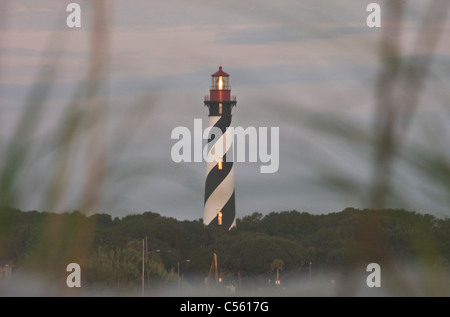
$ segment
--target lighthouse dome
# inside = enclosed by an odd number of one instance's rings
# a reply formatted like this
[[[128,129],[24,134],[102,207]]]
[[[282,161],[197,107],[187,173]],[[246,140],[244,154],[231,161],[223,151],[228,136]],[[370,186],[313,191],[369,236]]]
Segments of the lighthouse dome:
[[[218,77],[220,76],[225,77],[229,77],[229,74],[225,72],[222,70],[222,66],[219,66],[219,70],[210,76],[214,77]]]

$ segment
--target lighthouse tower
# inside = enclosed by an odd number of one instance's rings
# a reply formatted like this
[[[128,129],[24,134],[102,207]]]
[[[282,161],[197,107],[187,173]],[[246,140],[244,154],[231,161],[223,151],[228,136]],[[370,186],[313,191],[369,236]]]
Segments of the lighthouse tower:
[[[221,65],[218,71],[212,74],[212,84],[210,88],[210,95],[205,97],[204,104],[209,108],[209,127],[218,127],[222,132],[220,137],[211,136],[208,140],[208,157],[216,156],[214,160],[207,160],[204,206],[204,214],[203,221],[205,225],[212,226],[222,226],[228,229],[233,228],[236,224],[235,200],[234,179],[234,171],[232,155],[232,149],[233,135],[231,129],[227,129],[231,124],[232,117],[231,112],[232,108],[236,105],[236,97],[230,95],[231,89],[229,82],[229,74],[223,71]],[[217,153],[223,153],[220,158]],[[227,154],[229,158],[227,161]]]

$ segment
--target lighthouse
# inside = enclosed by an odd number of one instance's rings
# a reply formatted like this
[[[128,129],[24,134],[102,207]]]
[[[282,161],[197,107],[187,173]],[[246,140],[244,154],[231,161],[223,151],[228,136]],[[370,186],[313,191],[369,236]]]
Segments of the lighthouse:
[[[206,226],[217,226],[227,228],[228,230],[236,226],[235,196],[234,179],[234,171],[232,147],[233,138],[232,129],[228,129],[231,125],[232,116],[231,111],[236,104],[236,97],[231,95],[231,89],[229,81],[229,74],[223,71],[221,65],[218,71],[211,75],[212,79],[209,96],[205,96],[204,104],[209,108],[209,127],[215,127],[221,130],[221,135],[218,137],[212,134],[208,140],[208,157],[216,156],[214,160],[207,160],[204,203],[204,214],[203,221]],[[217,153],[223,153],[219,158]]]

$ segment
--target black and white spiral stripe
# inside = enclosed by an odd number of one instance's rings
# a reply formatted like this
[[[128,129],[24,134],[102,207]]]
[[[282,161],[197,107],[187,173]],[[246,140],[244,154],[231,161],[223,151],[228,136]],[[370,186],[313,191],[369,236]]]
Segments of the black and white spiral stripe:
[[[230,129],[226,129],[231,126],[231,115],[226,115],[222,116],[209,116],[209,127],[217,127],[222,131],[222,135],[218,138],[213,137],[208,140],[208,148],[209,146],[208,156],[211,157],[213,153],[217,153],[218,147],[223,147],[220,153],[224,153],[222,160],[222,168],[220,171],[216,160],[208,160],[207,165],[204,206],[204,224],[214,226],[218,226],[218,212],[222,211],[222,226],[229,229],[235,226],[236,222],[234,180],[234,168],[232,159],[227,161],[227,155],[231,158],[233,135]]]

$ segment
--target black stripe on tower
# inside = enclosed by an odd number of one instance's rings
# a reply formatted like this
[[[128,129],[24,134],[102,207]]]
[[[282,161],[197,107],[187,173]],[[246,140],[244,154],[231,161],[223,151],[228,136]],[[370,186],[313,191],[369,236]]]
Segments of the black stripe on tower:
[[[230,198],[225,205],[221,210],[223,215],[222,218],[222,226],[226,228],[230,228],[232,225],[235,219],[235,193],[234,190]],[[212,226],[219,226],[218,221],[218,215],[216,215],[216,217],[211,221],[209,225]]]
[[[210,196],[214,191],[222,182],[228,175],[231,170],[233,166],[233,162],[227,162],[226,157],[229,152],[231,156],[231,154],[232,147],[223,155],[222,160],[222,168],[220,171],[217,164],[211,169],[207,176],[205,184],[205,197],[204,202],[206,205],[206,202]],[[225,132],[228,126],[230,126],[231,122],[231,115],[227,116],[221,116],[213,126],[219,128],[222,132],[222,136]],[[213,135],[208,139],[208,143],[211,143],[212,147],[220,138]],[[216,142],[213,141],[216,140]]]
[[[231,123],[231,120],[232,116],[230,115],[226,115],[228,116],[221,116],[219,120],[214,124],[214,127],[216,127],[220,129],[222,133],[222,135],[225,133],[227,128],[230,127]],[[215,135],[214,137],[208,139],[208,143],[215,139]]]
[[[205,196],[204,203],[206,204],[207,201],[216,188],[219,186],[228,175],[231,170],[233,166],[233,162],[223,162],[222,165],[222,170],[219,170],[217,164],[214,167],[208,174],[206,179],[205,188]]]
[[[224,135],[224,132],[225,134],[227,128],[230,127],[231,123],[231,115],[227,116],[221,116],[219,120],[215,123],[213,127],[216,127],[220,129],[222,134],[220,135]],[[211,134],[208,140],[208,147],[211,148],[220,138],[220,136],[217,136],[213,134]],[[232,153],[228,149],[227,152],[223,155],[222,160],[222,162],[227,162],[226,157],[227,157],[227,153],[230,152],[230,156]],[[212,129],[211,132],[213,132]]]

